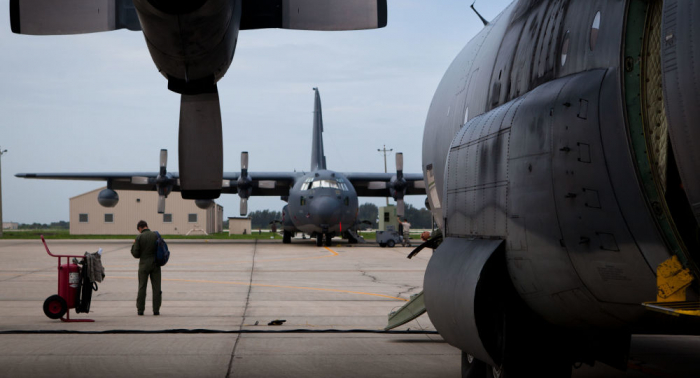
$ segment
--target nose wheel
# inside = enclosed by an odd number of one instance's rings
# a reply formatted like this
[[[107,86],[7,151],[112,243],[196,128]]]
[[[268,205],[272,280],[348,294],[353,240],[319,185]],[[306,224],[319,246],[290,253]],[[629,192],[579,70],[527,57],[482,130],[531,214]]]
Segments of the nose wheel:
[[[324,236],[325,238],[325,244],[326,246],[330,246],[332,242],[333,234],[328,233],[324,234],[320,233],[316,235],[316,245],[319,247],[324,246]]]

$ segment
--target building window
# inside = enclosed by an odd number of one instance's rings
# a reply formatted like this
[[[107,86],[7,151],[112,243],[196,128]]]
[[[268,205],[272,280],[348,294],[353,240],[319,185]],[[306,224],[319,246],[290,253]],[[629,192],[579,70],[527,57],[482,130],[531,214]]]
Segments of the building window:
[[[188,222],[191,223],[196,223],[197,221],[197,215],[196,213],[194,214],[188,214]]]
[[[88,214],[79,214],[79,222],[82,223],[87,223],[88,221]]]
[[[172,223],[172,214],[163,214],[163,222],[166,223]]]
[[[110,213],[105,213],[104,216],[104,222],[107,223],[114,223],[114,214]]]
[[[136,201],[138,203],[140,203],[140,198],[137,198]]]

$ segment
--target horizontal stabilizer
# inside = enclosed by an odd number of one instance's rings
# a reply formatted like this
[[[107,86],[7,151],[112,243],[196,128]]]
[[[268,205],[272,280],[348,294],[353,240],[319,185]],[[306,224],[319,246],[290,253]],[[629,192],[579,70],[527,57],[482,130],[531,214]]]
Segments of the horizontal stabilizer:
[[[13,33],[32,35],[60,35],[79,34],[110,31],[119,29],[142,30],[132,0],[10,0],[10,11],[11,29]]]
[[[385,27],[387,23],[387,5],[386,0],[244,0],[242,4],[241,30],[250,29],[273,28],[331,31],[373,29]]]
[[[388,323],[384,330],[390,330],[407,323],[417,318],[426,312],[423,294],[423,292],[419,293],[419,294],[412,296],[411,300],[408,302],[398,310],[389,314]]]

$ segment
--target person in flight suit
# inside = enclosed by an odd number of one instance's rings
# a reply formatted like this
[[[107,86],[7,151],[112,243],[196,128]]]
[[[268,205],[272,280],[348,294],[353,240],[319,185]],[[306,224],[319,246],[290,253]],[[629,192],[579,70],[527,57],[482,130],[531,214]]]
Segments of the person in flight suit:
[[[139,259],[139,267],[138,276],[139,284],[138,288],[137,305],[138,315],[143,315],[145,308],[146,293],[148,278],[150,277],[153,296],[152,300],[153,310],[153,315],[158,315],[162,300],[161,281],[161,267],[155,263],[156,253],[156,233],[152,232],[145,221],[142,220],[137,223],[137,229],[139,233],[134,242],[131,249],[131,253],[133,257]]]

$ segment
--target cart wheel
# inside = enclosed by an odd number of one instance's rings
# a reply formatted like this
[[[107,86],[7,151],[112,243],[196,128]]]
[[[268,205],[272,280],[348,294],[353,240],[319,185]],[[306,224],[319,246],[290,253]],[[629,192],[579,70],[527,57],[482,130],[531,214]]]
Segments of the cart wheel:
[[[52,295],[45,300],[43,307],[44,312],[46,316],[52,319],[58,319],[62,317],[66,314],[68,307],[65,299],[58,295]]]
[[[391,248],[392,248],[396,245],[395,244],[394,240],[390,240],[387,242],[387,246]]]

